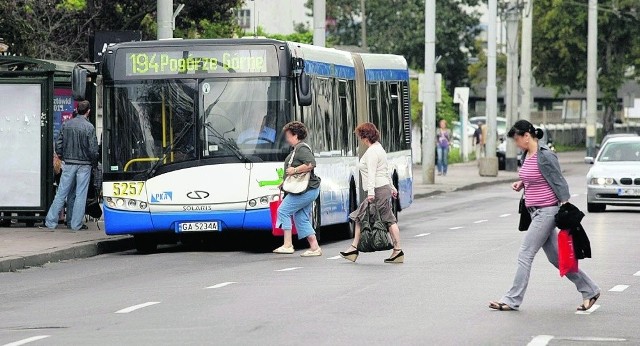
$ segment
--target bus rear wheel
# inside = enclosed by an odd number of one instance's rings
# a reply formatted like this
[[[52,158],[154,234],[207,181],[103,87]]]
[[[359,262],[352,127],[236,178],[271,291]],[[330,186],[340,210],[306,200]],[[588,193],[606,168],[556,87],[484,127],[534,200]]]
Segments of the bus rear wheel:
[[[138,253],[143,254],[149,254],[155,252],[157,249],[157,240],[153,236],[149,235],[134,235],[134,244],[136,249]]]
[[[350,189],[348,205],[348,216],[347,214],[348,219],[347,223],[344,228],[345,229],[344,234],[345,239],[353,239],[355,235],[355,230],[356,226],[355,221],[351,220],[349,217],[350,214],[357,209],[358,205],[357,196],[355,190],[355,186],[352,186]]]
[[[321,222],[320,203],[320,199],[318,198],[313,202],[312,209],[310,217],[313,229],[315,230],[318,243],[321,241]]]

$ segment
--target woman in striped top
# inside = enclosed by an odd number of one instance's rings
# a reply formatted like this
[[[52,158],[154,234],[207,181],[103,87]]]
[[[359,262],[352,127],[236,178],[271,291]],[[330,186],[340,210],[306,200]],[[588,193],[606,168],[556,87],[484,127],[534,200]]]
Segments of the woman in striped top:
[[[545,146],[539,146],[538,142],[543,136],[542,129],[536,129],[529,121],[521,120],[514,124],[513,128],[509,131],[508,136],[514,139],[518,147],[523,150],[523,163],[519,173],[520,180],[512,184],[513,190],[520,191],[524,188],[525,204],[532,220],[521,246],[518,257],[518,265],[512,288],[498,301],[491,301],[489,307],[499,311],[518,310],[523,300],[528,284],[532,262],[538,251],[542,248],[550,262],[557,268],[558,264],[558,249],[557,238],[558,232],[555,226],[555,216],[558,212],[559,206],[567,202],[570,196],[567,182],[562,175],[558,160],[555,154]],[[600,289],[584,271],[580,270],[575,273],[569,273],[565,276],[573,282],[582,296],[583,303],[578,307],[578,311],[586,311],[593,307],[600,295]]]

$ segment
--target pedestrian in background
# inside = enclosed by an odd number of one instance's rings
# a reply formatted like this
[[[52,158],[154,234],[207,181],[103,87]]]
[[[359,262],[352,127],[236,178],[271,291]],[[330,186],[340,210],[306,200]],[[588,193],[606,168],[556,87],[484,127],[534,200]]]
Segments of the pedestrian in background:
[[[297,194],[287,193],[278,209],[276,226],[284,231],[284,244],[272,252],[279,254],[293,254],[295,250],[292,241],[292,216],[295,223],[298,239],[307,239],[310,249],[301,254],[302,257],[314,257],[322,255],[322,251],[318,243],[315,231],[310,219],[313,203],[318,198],[321,181],[319,177],[315,175],[314,170],[316,163],[312,150],[307,143],[303,142],[309,136],[306,126],[297,120],[285,125],[283,129],[286,141],[294,149],[284,160],[284,169],[287,176],[303,173],[310,173],[308,188],[303,193]]]
[[[437,130],[437,165],[438,175],[446,176],[448,167],[448,158],[452,139],[451,132],[447,127],[447,122],[443,118],[439,123],[439,127]]]
[[[82,101],[78,103],[77,114],[74,118],[64,123],[57,139],[55,151],[64,163],[59,185],[54,199],[45,219],[45,226],[52,231],[56,228],[60,212],[64,207],[65,201],[75,186],[74,198],[69,198],[74,204],[67,206],[72,212],[72,218],[68,219],[70,228],[74,231],[88,228],[81,222],[85,212],[87,191],[91,174],[92,166],[97,163],[98,153],[98,146],[95,128],[89,121],[90,105],[89,101]]]
[[[483,122],[479,120],[478,126],[475,130],[473,135],[474,141],[475,155],[476,153],[476,160],[480,160],[482,153],[482,130]]]
[[[404,263],[404,253],[400,246],[400,232],[392,208],[392,198],[397,198],[398,193],[392,182],[387,161],[387,154],[379,141],[380,133],[373,123],[363,123],[357,127],[355,131],[361,142],[367,149],[359,163],[359,168],[362,178],[363,188],[367,193],[367,197],[355,212],[350,214],[350,218],[355,222],[355,235],[352,244],[348,250],[340,253],[343,258],[355,262],[359,254],[357,247],[361,233],[361,220],[369,216],[367,207],[370,203],[374,204],[380,215],[382,222],[386,224],[392,238],[394,247],[390,257],[384,260],[385,263]]]
[[[491,301],[489,307],[496,310],[518,310],[523,300],[528,284],[533,260],[538,251],[542,248],[551,264],[558,268],[558,231],[555,225],[555,217],[559,210],[559,206],[568,202],[570,196],[568,184],[562,174],[557,156],[545,146],[539,145],[538,140],[543,137],[543,130],[534,128],[531,123],[525,120],[518,120],[508,133],[508,137],[513,138],[520,149],[524,150],[522,167],[519,174],[521,180],[512,184],[513,191],[521,191],[524,187],[524,198],[527,211],[531,216],[531,222],[520,249],[518,257],[518,266],[512,288],[498,301]],[[582,296],[583,302],[576,310],[585,311],[593,307],[600,295],[600,289],[584,271],[580,270],[578,272],[565,274],[567,278],[573,282]]]

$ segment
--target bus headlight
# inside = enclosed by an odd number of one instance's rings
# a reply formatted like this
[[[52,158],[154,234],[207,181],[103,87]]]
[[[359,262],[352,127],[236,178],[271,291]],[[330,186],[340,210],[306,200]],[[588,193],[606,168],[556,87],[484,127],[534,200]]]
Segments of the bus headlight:
[[[143,211],[148,210],[148,204],[149,203],[133,199],[123,198],[119,198],[105,197],[105,202],[106,206],[113,209],[126,210],[139,211]]]
[[[278,199],[279,199],[279,195],[275,194],[277,195],[268,195],[259,197],[249,200],[247,204],[249,209],[256,209],[265,208],[269,207],[269,203]]]

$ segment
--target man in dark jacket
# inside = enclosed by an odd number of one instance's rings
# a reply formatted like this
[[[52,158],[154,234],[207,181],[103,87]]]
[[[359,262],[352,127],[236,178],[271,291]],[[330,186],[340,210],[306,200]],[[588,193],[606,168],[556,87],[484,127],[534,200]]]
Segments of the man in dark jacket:
[[[95,128],[88,120],[91,104],[87,101],[80,101],[78,105],[76,117],[64,123],[56,143],[55,151],[65,163],[57,193],[45,219],[45,225],[49,230],[54,230],[58,223],[58,216],[65,203],[65,198],[74,203],[67,208],[72,209],[72,217],[68,225],[74,232],[88,227],[81,222],[85,212],[87,192],[93,165],[97,163],[98,153],[98,146]],[[75,198],[68,198],[70,193],[75,185]]]

